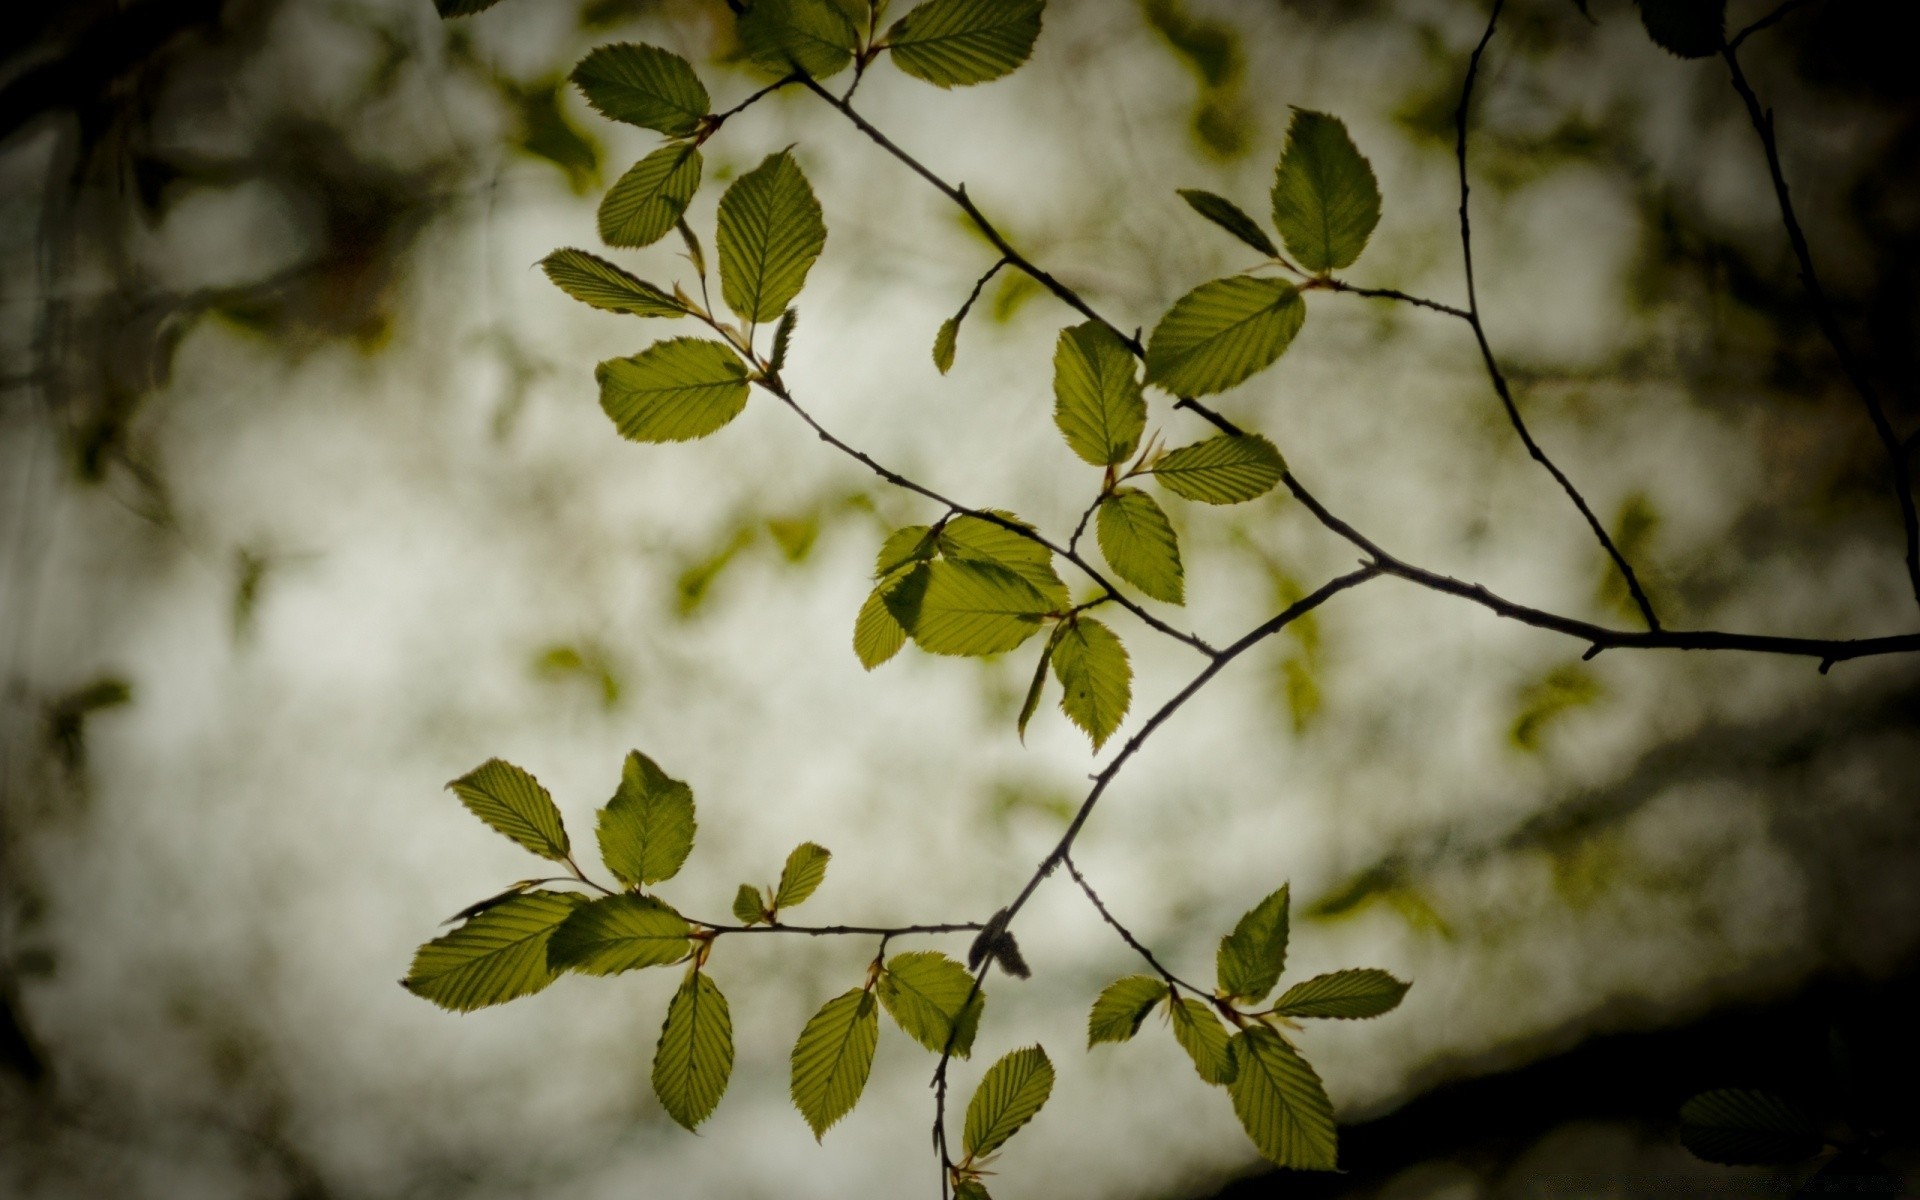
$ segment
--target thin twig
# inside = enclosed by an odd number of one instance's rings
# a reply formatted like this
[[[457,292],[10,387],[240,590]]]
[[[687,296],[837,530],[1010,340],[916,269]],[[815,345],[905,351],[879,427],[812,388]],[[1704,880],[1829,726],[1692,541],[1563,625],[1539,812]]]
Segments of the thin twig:
[[[1786,0],[1772,11],[1748,25],[1727,42],[1727,52],[1735,51],[1747,38],[1777,23],[1792,12],[1810,2],[1810,0]]]
[[[887,939],[907,935],[976,932],[985,927],[981,922],[966,922],[908,925],[889,927],[873,927],[849,925],[805,926],[776,923],[747,926],[713,923],[686,918],[691,922],[717,934],[760,933],[793,933],[816,937],[827,936],[877,936]]]
[[[1513,427],[1530,456],[1552,476],[1579,511],[1624,578],[1634,602],[1651,630],[1657,631],[1661,624],[1633,569],[1575,485],[1534,440],[1516,404],[1507,379],[1491,347],[1478,304],[1473,262],[1469,209],[1468,146],[1469,113],[1473,91],[1484,53],[1496,29],[1505,0],[1495,0],[1484,34],[1471,55],[1455,117],[1460,202],[1459,223],[1468,300],[1467,320],[1474,331],[1487,373]]]
[[[1734,42],[1721,50],[1734,88],[1744,103],[1751,122],[1761,142],[1788,239],[1798,263],[1800,278],[1821,328],[1868,415],[1886,453],[1903,522],[1906,567],[1916,603],[1920,603],[1920,515],[1916,515],[1912,480],[1901,441],[1888,419],[1882,401],[1852,349],[1817,274],[1809,246],[1796,215],[1781,164],[1771,111],[1765,110],[1741,68]]]
[[[1154,955],[1130,930],[1115,918],[1079,869],[1070,854],[1062,855],[1061,862],[1105,922],[1115,930],[1126,944],[1142,957],[1152,969],[1171,985],[1184,988],[1200,996],[1208,995],[1206,991],[1172,973]]]
[[[1309,280],[1305,290],[1321,289],[1364,297],[1399,301],[1471,322],[1472,314],[1458,307],[1416,296],[1394,289],[1358,287],[1330,277]]]

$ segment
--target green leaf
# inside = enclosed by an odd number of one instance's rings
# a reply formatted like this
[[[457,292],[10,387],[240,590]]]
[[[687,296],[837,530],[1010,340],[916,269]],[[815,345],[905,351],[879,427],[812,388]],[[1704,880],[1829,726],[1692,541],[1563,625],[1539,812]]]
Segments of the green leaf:
[[[1132,1039],[1151,1010],[1169,996],[1169,986],[1161,979],[1145,975],[1132,975],[1116,981],[1105,988],[1096,999],[1090,1012],[1088,1023],[1088,1047],[1105,1042],[1124,1042]]]
[[[1295,108],[1285,149],[1277,168],[1272,193],[1274,222],[1297,266],[1317,275],[1351,265],[1363,250],[1380,217],[1381,197],[1370,163],[1358,151],[1341,120],[1325,114]]]
[[[855,1107],[867,1083],[877,1042],[878,1012],[872,992],[858,987],[826,1003],[807,1023],[792,1050],[790,1096],[819,1140],[826,1130]]]
[[[711,340],[683,337],[660,341],[635,356],[606,360],[595,369],[603,408],[622,436],[635,441],[657,443],[683,441],[705,437],[730,423],[745,407],[749,391],[746,366],[729,346]]]
[[[756,0],[739,21],[739,36],[749,56],[764,69],[779,76],[797,71],[819,79],[827,79],[848,66],[859,45],[859,31],[845,7],[833,0]]]
[[[1065,608],[1069,601],[1069,593],[1053,567],[1053,552],[1045,545],[995,522],[964,514],[948,522],[942,528],[935,547],[947,559],[990,563],[1013,571],[1036,589],[1056,608]],[[1009,512],[998,510],[985,510],[1002,519],[1029,531],[1032,527]]]
[[[870,594],[858,614],[853,635],[853,647],[864,669],[871,671],[897,654],[907,640],[907,632],[886,605],[886,593],[901,580],[897,577],[882,581]]]
[[[702,972],[691,972],[671,1002],[656,1051],[652,1072],[652,1085],[665,1110],[678,1123],[690,1131],[710,1115],[727,1088],[734,1057],[731,1020],[727,1001],[716,985]]]
[[[1268,492],[1279,482],[1287,469],[1283,457],[1270,441],[1257,433],[1212,438],[1171,451],[1152,465],[1151,472],[1164,487],[1187,499],[1216,504],[1233,504],[1252,500]]]
[[[884,39],[891,48],[895,65],[907,74],[943,88],[988,82],[1011,73],[1029,58],[1041,29],[1044,0],[927,0],[889,28]]]
[[[954,1037],[953,1053],[960,1058],[968,1058],[984,1005],[985,991],[973,992],[973,978],[960,963],[938,952],[920,951],[897,955],[885,965],[876,989],[881,1003],[902,1031],[935,1053],[945,1050],[950,1034]]]
[[[954,1200],[991,1200],[991,1196],[982,1184],[977,1180],[969,1179],[955,1185],[954,1194]]]
[[[679,913],[653,897],[629,894],[599,898],[581,906],[558,927],[547,947],[547,960],[553,971],[576,970],[586,974],[604,976],[644,967],[668,965],[684,959],[694,946],[690,940],[691,926]]]
[[[639,247],[653,244],[674,229],[699,185],[703,163],[700,152],[693,145],[669,144],[653,151],[627,171],[606,194],[598,209],[599,232],[604,242],[616,247]]]
[[[875,578],[885,578],[905,566],[934,558],[938,548],[931,526],[912,525],[896,530],[887,536],[876,558]]]
[[[778,319],[801,290],[810,268],[822,252],[827,234],[820,206],[803,172],[787,150],[773,154],[731,184],[719,202],[717,238],[723,296],[730,309],[745,320],[760,322]]]
[[[999,1149],[1040,1111],[1050,1096],[1055,1078],[1054,1069],[1042,1046],[1036,1045],[1008,1052],[987,1070],[970,1100],[965,1118],[963,1141],[969,1160],[979,1160]]]
[[[1051,663],[1063,689],[1060,705],[1064,714],[1090,736],[1096,753],[1118,727],[1130,706],[1131,665],[1121,640],[1101,622],[1083,616],[1074,619],[1060,636]]]
[[[1279,998],[1274,1010],[1285,1017],[1359,1019],[1379,1016],[1398,1006],[1410,985],[1379,969],[1351,969],[1324,974],[1294,985]]]
[[[790,346],[793,332],[797,322],[797,309],[788,308],[782,315],[776,328],[769,362],[772,371],[777,373],[784,367]]]
[[[1120,488],[1100,499],[1096,516],[1097,540],[1106,559],[1116,573],[1152,598],[1175,604],[1184,604],[1184,579],[1177,538],[1163,510],[1147,493],[1133,488]]]
[[[761,891],[749,883],[739,885],[731,912],[742,925],[752,926],[766,922],[765,902]]]
[[[1123,462],[1134,452],[1146,423],[1146,404],[1136,372],[1134,357],[1116,334],[1102,324],[1091,322],[1061,330],[1054,358],[1055,421],[1072,451],[1090,464],[1103,467]]]
[[[1234,276],[1204,283],[1178,300],[1154,329],[1147,349],[1146,380],[1182,397],[1204,395],[1229,389],[1271,365],[1287,348],[1305,321],[1305,307],[1294,285],[1275,279]]]
[[[681,56],[648,44],[614,43],[596,47],[575,68],[570,77],[594,109],[608,118],[680,138],[694,134],[709,109],[710,97],[691,65]]]
[[[949,372],[955,360],[960,319],[955,317],[943,321],[937,332],[932,351],[932,358],[939,372],[943,375]]]
[[[585,900],[577,894],[539,890],[512,897],[491,906],[453,930],[419,947],[402,985],[411,992],[451,1011],[465,1012],[535,993],[549,985],[559,974],[548,965],[548,938]]]
[[[547,790],[530,773],[495,757],[447,785],[477,818],[538,856],[557,862],[564,861],[570,853],[570,843],[560,814]]]
[[[1269,258],[1279,258],[1279,252],[1263,229],[1247,214],[1231,201],[1214,193],[1199,189],[1179,189],[1178,194],[1199,214]]]
[[[1749,1089],[1716,1089],[1692,1097],[1680,1108],[1681,1140],[1691,1153],[1708,1161],[1728,1165],[1754,1165],[1796,1162],[1818,1152],[1825,1142],[1817,1127],[1794,1105],[1771,1092]]]
[[[1337,1170],[1337,1138],[1330,1101],[1314,1069],[1274,1030],[1255,1025],[1233,1036],[1233,1054],[1239,1070],[1229,1089],[1237,1116],[1260,1153],[1277,1165],[1300,1170]]]
[[[1230,1083],[1236,1077],[1237,1068],[1228,1032],[1210,1004],[1197,999],[1181,998],[1173,1005],[1171,1011],[1172,1030],[1177,1041],[1187,1052],[1202,1080],[1215,1085]]]
[[[603,310],[645,317],[676,317],[686,315],[687,309],[669,293],[634,276],[607,260],[578,249],[562,248],[547,255],[540,264],[549,279],[572,298]]]
[[[1040,629],[1053,604],[1021,576],[1004,567],[988,562],[957,560],[919,564],[883,593],[883,602],[889,613],[922,649],[935,654],[981,656],[1013,650]]]
[[[775,909],[784,909],[800,904],[812,895],[824,879],[832,852],[815,843],[806,842],[795,848],[785,862],[774,900]]]
[[[1717,54],[1724,43],[1724,22],[1725,0],[1636,0],[1645,29],[1653,42],[1680,58],[1699,58]]]
[[[623,763],[622,778],[613,797],[599,813],[597,833],[603,861],[618,879],[630,888],[653,884],[670,878],[680,870],[692,848],[697,826],[693,794],[688,785],[665,774],[649,757],[632,750]]]
[[[1068,626],[1064,623],[1058,623],[1055,627],[1047,642],[1037,663],[1029,689],[1024,699],[1017,721],[1017,734],[1024,744],[1024,732],[1038,706],[1053,655],[1062,633]]]
[[[1289,886],[1284,885],[1241,916],[1232,933],[1222,939],[1216,954],[1218,985],[1223,994],[1251,1002],[1260,1000],[1272,990],[1284,968],[1289,935]]]

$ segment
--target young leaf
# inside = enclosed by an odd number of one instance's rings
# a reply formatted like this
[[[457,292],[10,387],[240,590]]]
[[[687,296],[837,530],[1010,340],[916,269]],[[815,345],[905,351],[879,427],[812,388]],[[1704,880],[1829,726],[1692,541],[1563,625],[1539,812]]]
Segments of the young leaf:
[[[1146,423],[1146,405],[1131,352],[1110,329],[1093,321],[1061,330],[1054,358],[1055,421],[1072,451],[1090,464],[1103,467],[1124,462],[1134,452]]]
[[[1287,348],[1305,321],[1305,307],[1294,285],[1275,279],[1233,276],[1204,283],[1178,300],[1154,329],[1147,349],[1146,380],[1180,396],[1206,395],[1231,388],[1274,363]]]
[[[1036,1045],[1009,1052],[993,1064],[981,1079],[968,1106],[962,1140],[969,1159],[977,1161],[999,1149],[1040,1111],[1050,1096],[1055,1077],[1054,1069],[1042,1046]]]
[[[1161,979],[1145,975],[1133,975],[1118,980],[1106,987],[1096,999],[1089,1014],[1088,1027],[1088,1047],[1105,1042],[1124,1042],[1132,1039],[1151,1010],[1168,997],[1168,985]]]
[[[1052,566],[1053,552],[1042,544],[991,521],[964,514],[943,525],[936,543],[938,552],[947,559],[985,562],[1009,569],[1033,586],[1056,608],[1066,608],[1070,595]],[[1010,513],[997,510],[986,510],[1027,530],[1032,528]]]
[[[738,29],[742,44],[753,61],[772,74],[783,75],[798,71],[823,81],[847,67],[859,45],[859,32],[846,7],[834,0],[755,0],[751,8],[740,17]]]
[[[411,992],[451,1011],[466,1012],[541,991],[558,976],[548,963],[548,938],[585,900],[577,894],[539,890],[512,897],[490,907],[452,931],[419,947],[402,985]]]
[[[1184,582],[1177,538],[1163,510],[1147,493],[1131,488],[1120,488],[1101,499],[1096,514],[1097,539],[1103,554],[1115,572],[1150,597],[1175,604],[1184,604]]]
[[[606,360],[596,368],[602,407],[623,437],[636,441],[658,443],[690,440],[706,436],[729,424],[744,408],[749,392],[746,367],[732,349],[719,342],[687,337],[659,341],[636,356]]]
[[[1294,985],[1276,1002],[1275,1011],[1288,1017],[1355,1019],[1379,1016],[1398,1006],[1410,985],[1379,969],[1351,969],[1324,974]]]
[[[692,949],[690,924],[673,909],[651,897],[629,894],[601,898],[582,905],[559,926],[547,946],[547,962],[554,971],[575,970],[592,975],[609,975],[644,967],[668,965],[682,960]]]
[[[790,346],[793,332],[797,322],[797,309],[788,308],[782,315],[776,328],[769,364],[773,372],[777,373],[784,367]]]
[[[954,1200],[991,1200],[991,1196],[982,1183],[976,1179],[967,1179],[956,1184],[954,1190]]]
[[[1279,1034],[1263,1026],[1252,1026],[1233,1036],[1233,1054],[1239,1070],[1229,1089],[1237,1116],[1259,1152],[1277,1165],[1300,1170],[1337,1170],[1337,1140],[1331,1104],[1315,1071]]]
[[[743,925],[752,926],[766,922],[765,902],[761,892],[752,885],[743,883],[739,886],[732,907],[733,916]]]
[[[1197,189],[1179,189],[1178,194],[1199,214],[1269,258],[1279,258],[1279,252],[1263,229],[1247,214],[1230,200],[1208,191]]]
[[[693,134],[710,108],[709,95],[690,64],[684,58],[653,45],[615,42],[595,48],[575,68],[570,77],[594,109],[606,117],[678,138]]]
[[[886,594],[900,579],[885,579],[873,589],[857,616],[853,637],[853,647],[864,669],[870,671],[893,657],[905,643],[908,634],[889,609],[886,602]]]
[[[1172,1030],[1177,1041],[1188,1054],[1202,1080],[1214,1085],[1231,1083],[1236,1076],[1237,1066],[1228,1032],[1211,1006],[1205,1002],[1194,998],[1181,998],[1172,1006],[1171,1015]]]
[[[1069,627],[1065,622],[1056,625],[1043,649],[1017,719],[1017,735],[1024,744],[1024,732],[1040,701],[1051,661],[1062,633]]]
[[[1773,1093],[1750,1089],[1716,1089],[1692,1097],[1680,1108],[1681,1141],[1692,1154],[1708,1161],[1728,1165],[1756,1165],[1795,1162],[1813,1155],[1825,1142],[1817,1127],[1796,1106]]]
[[[907,74],[943,88],[989,82],[1011,73],[1029,58],[1041,29],[1044,0],[927,0],[889,28],[884,41],[891,48],[895,65]]]
[[[652,1072],[652,1085],[667,1114],[689,1131],[710,1115],[727,1088],[734,1058],[731,1021],[728,1004],[720,990],[703,972],[691,972],[671,1002],[656,1051]]]
[[[945,1050],[950,1033],[954,1039],[953,1054],[968,1058],[984,1005],[984,992],[973,992],[973,979],[961,964],[935,951],[918,951],[897,955],[887,963],[876,985],[879,999],[901,1030],[935,1053]],[[974,993],[971,1003],[966,1000],[970,992]]]
[[[820,206],[806,178],[788,150],[774,153],[730,185],[719,203],[717,240],[723,296],[730,309],[747,321],[763,322],[778,319],[801,290],[810,268],[822,252],[827,235]]]
[[[564,861],[570,853],[570,843],[558,809],[546,790],[529,772],[495,757],[447,786],[477,818],[538,856],[557,862]]]
[[[924,525],[912,525],[896,530],[887,536],[876,558],[875,578],[883,578],[908,565],[933,558],[937,551],[936,541],[932,536],[932,527]]]
[[[1718,53],[1725,40],[1724,23],[1725,0],[1635,0],[1644,26],[1652,41],[1680,58],[1701,58]]]
[[[1216,957],[1218,987],[1224,995],[1252,1002],[1260,1000],[1272,990],[1284,968],[1289,932],[1289,886],[1284,885],[1241,916],[1232,933],[1221,940]]]
[[[1084,616],[1074,619],[1057,639],[1059,645],[1052,657],[1053,669],[1064,690],[1060,704],[1064,714],[1090,736],[1096,753],[1121,722],[1130,704],[1131,666],[1122,641],[1101,622]]]
[[[553,251],[541,261],[541,267],[554,284],[575,299],[600,309],[643,317],[676,317],[686,315],[686,307],[665,291],[636,277],[610,262],[579,249],[564,248]]]
[[[1021,576],[1004,567],[987,562],[957,560],[919,564],[882,595],[884,605],[903,629],[927,652],[948,655],[980,656],[1011,651],[1040,629],[1046,614],[1053,610],[1053,604]]]
[[[815,843],[806,842],[795,848],[786,859],[773,903],[776,909],[784,909],[800,904],[811,896],[824,879],[831,852]]]
[[[621,781],[613,797],[599,813],[597,832],[603,861],[621,882],[630,888],[662,882],[678,872],[692,848],[697,827],[694,798],[688,785],[665,774],[649,757],[632,750],[623,764]]]
[[[1270,491],[1286,472],[1285,462],[1271,442],[1259,434],[1215,437],[1171,451],[1155,463],[1150,471],[1161,484],[1184,498],[1214,504],[1233,504],[1252,500]]]
[[[1358,151],[1341,120],[1322,113],[1295,109],[1272,191],[1273,219],[1298,267],[1318,275],[1351,265],[1363,250],[1380,217],[1381,197],[1370,163]]]
[[[609,246],[638,247],[653,244],[673,229],[699,186],[703,163],[700,152],[693,145],[671,144],[658,148],[628,170],[605,195],[597,211],[600,236]]]
[[[828,1128],[855,1107],[867,1083],[877,1042],[878,1012],[872,992],[858,987],[826,1003],[805,1026],[792,1050],[790,1096],[819,1140]]]
[[[957,346],[957,336],[961,320],[956,317],[943,321],[937,332],[932,351],[932,358],[939,372],[943,375],[949,372],[954,362]]]

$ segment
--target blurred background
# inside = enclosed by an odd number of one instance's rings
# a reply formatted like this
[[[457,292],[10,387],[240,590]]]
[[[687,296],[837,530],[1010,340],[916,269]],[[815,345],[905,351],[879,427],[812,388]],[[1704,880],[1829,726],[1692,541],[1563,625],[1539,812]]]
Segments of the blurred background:
[[[598,409],[592,367],[662,333],[567,300],[533,266],[557,245],[593,246],[598,196],[654,139],[595,117],[564,75],[598,41],[647,40],[691,58],[721,108],[759,87],[719,0],[519,0],[444,23],[427,0],[77,0],[7,8],[0,36],[0,1193],[24,1197],[856,1197],[930,1194],[928,1055],[889,1028],[864,1103],[817,1146],[786,1098],[788,1048],[815,1007],[860,980],[872,942],[727,938],[710,967],[731,998],[740,1057],[730,1093],[697,1138],[672,1126],[650,1094],[647,1068],[675,971],[564,980],[531,1000],[455,1018],[394,985],[449,913],[535,871],[442,787],[494,754],[537,773],[583,840],[634,747],[695,788],[701,839],[668,899],[719,920],[741,880],[766,881],[803,838],[836,853],[809,919],[869,923],[980,920],[1007,900],[1058,836],[1098,760],[1048,700],[1021,745],[1012,728],[1037,647],[983,663],[906,653],[868,676],[849,645],[879,539],[938,513],[840,458],[764,395],[720,435],[683,447],[623,443]],[[999,1163],[1005,1197],[1787,1195],[1821,1164],[1720,1168],[1681,1149],[1675,1112],[1708,1087],[1772,1087],[1830,1127],[1884,1131],[1887,1164],[1913,1175],[1915,965],[1920,933],[1920,672],[1910,658],[1837,665],[1707,654],[1604,653],[1389,580],[1341,596],[1210,685],[1120,775],[1075,854],[1113,909],[1177,971],[1201,978],[1236,915],[1285,880],[1297,900],[1289,977],[1366,964],[1415,981],[1399,1011],[1302,1035],[1345,1121],[1342,1176],[1272,1175],[1163,1029],[1083,1053],[1087,1003],[1138,963],[1062,877],[1046,883],[1018,926],[1033,980],[993,979],[980,1059],[955,1068],[961,1095],[1001,1049],[1041,1040],[1061,1069],[1052,1104]],[[1669,625],[1827,637],[1914,629],[1885,457],[1803,299],[1755,134],[1717,59],[1682,61],[1653,46],[1626,0],[1514,0],[1490,49],[1474,108],[1475,252],[1488,328],[1536,433],[1633,555]],[[1340,115],[1380,176],[1385,216],[1352,280],[1462,303],[1451,114],[1486,8],[1468,0],[1054,0],[1032,64],[1002,83],[942,93],[878,64],[858,105],[1121,326],[1150,326],[1180,293],[1252,261],[1174,194],[1201,186],[1262,214],[1291,104]],[[942,378],[928,347],[994,255],[941,199],[813,98],[767,99],[714,138],[690,222],[709,242],[722,183],[792,142],[829,224],[785,379],[829,429],[918,480],[1064,535],[1099,483],[1051,427],[1053,338],[1077,317],[1008,271],[987,287]],[[1407,307],[1320,293],[1291,352],[1219,405],[1271,439],[1330,507],[1399,555],[1548,609],[1631,627],[1634,611],[1579,517],[1514,439],[1462,323]],[[1815,0],[1744,46],[1823,276],[1905,435],[1914,429],[1920,108],[1889,6]],[[1353,564],[1354,553],[1280,492],[1241,508],[1178,507],[1190,604],[1161,615],[1221,643]],[[1137,671],[1130,731],[1193,673],[1193,654],[1117,615]],[[657,283],[694,279],[673,241],[612,257]],[[1150,423],[1176,445],[1209,431],[1156,394]],[[1731,0],[1732,28],[1773,5]]]

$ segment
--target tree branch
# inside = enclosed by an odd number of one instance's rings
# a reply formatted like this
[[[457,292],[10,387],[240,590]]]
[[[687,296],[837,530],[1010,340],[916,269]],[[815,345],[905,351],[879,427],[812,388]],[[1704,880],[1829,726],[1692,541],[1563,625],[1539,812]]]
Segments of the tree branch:
[[[1114,929],[1126,944],[1142,957],[1152,969],[1171,985],[1182,987],[1200,996],[1208,996],[1209,992],[1182,979],[1163,966],[1150,950],[1110,913],[1100,897],[1078,868],[1070,854],[1062,855],[1061,862],[1104,921]]]

